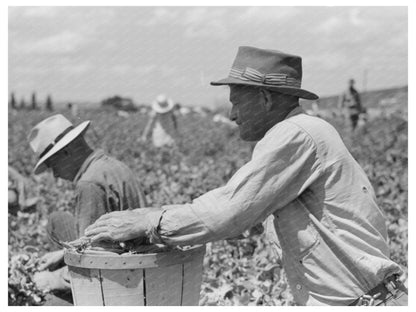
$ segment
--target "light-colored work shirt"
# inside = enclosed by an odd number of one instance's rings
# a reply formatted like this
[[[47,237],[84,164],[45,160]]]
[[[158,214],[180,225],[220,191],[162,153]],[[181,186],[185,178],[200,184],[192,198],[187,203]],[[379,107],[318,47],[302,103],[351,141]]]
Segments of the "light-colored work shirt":
[[[174,120],[175,116],[174,116],[172,111],[162,114],[153,112],[151,118],[154,118],[154,125],[152,131],[152,142],[155,147],[170,146],[174,145],[174,140],[173,136],[176,132],[176,129]]]
[[[387,276],[401,272],[401,268],[389,258],[385,217],[376,203],[375,193],[365,173],[346,148],[340,136],[330,124],[319,118],[307,115],[298,107],[290,113],[286,119],[272,127],[256,145],[251,160],[233,175],[226,185],[206,193],[189,204],[164,206],[163,211],[148,214],[154,227],[148,232],[151,240],[171,245],[188,245],[208,242],[235,236],[273,215],[275,236],[270,236],[274,244],[281,246],[283,264],[296,302],[300,305],[347,305],[380,283]]]

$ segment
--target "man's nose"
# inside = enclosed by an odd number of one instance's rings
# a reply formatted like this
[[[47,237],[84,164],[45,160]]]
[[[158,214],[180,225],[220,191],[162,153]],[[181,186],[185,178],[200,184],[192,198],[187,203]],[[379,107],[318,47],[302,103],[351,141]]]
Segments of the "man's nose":
[[[52,169],[52,173],[54,177],[55,178],[59,178],[59,173],[58,175],[57,171]]]
[[[237,110],[233,104],[233,108],[232,106],[230,113],[229,118],[231,121],[236,121],[237,119]]]

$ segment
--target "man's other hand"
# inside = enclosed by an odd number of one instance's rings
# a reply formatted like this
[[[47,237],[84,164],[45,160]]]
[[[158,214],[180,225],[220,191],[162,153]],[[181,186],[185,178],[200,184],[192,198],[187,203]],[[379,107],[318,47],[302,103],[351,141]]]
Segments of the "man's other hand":
[[[49,252],[44,255],[40,260],[40,264],[38,268],[41,271],[45,270],[58,265],[63,259],[64,255],[64,250],[56,250],[58,251]]]
[[[157,225],[152,225],[148,216],[148,214],[162,211],[162,208],[140,208],[133,210],[117,211],[106,214],[102,216],[93,224],[86,228],[84,235],[91,239],[91,243],[104,240],[117,241],[125,241],[142,237],[145,237],[147,233],[152,227]]]
[[[33,281],[34,281],[38,289],[47,291],[58,290],[70,289],[70,284],[68,272],[68,268],[66,266],[58,270],[52,272],[46,271],[40,272],[36,272],[33,277]]]

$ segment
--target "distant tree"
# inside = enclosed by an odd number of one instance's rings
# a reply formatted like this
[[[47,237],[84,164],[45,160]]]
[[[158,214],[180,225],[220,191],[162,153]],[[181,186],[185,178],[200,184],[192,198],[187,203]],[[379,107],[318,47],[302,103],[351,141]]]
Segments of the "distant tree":
[[[121,106],[120,104],[123,99],[123,98],[117,95],[114,96],[103,100],[102,99],[101,105],[105,107],[112,107],[119,108]]]
[[[52,100],[50,95],[47,96],[46,105],[46,110],[53,111],[53,105]]]
[[[120,96],[116,95],[115,96],[105,99],[101,101],[101,105],[104,107],[109,107],[127,111],[137,111],[137,108],[131,98],[124,98]]]
[[[17,104],[14,93],[12,91],[11,96],[10,104],[12,109],[17,109]]]
[[[37,109],[36,94],[34,91],[32,94],[31,102],[32,110],[36,110]]]

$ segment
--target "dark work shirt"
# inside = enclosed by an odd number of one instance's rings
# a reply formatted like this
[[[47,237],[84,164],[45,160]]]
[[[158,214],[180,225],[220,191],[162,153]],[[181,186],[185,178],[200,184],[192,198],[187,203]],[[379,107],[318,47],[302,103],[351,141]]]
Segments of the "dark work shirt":
[[[129,208],[133,209],[146,206],[145,196],[141,190],[140,182],[137,175],[130,170],[125,164],[107,155],[101,150],[96,150],[85,161],[81,167],[74,180],[76,187],[76,206],[75,213],[78,235],[82,236],[86,227],[87,227],[104,214],[109,212],[125,210]]]

